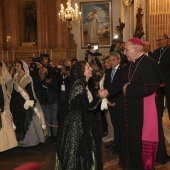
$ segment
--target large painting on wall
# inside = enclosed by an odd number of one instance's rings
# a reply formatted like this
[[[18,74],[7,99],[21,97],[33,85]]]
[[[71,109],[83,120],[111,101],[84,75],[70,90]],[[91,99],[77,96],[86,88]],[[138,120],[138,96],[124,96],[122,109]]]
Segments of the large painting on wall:
[[[87,48],[90,44],[91,46],[95,45],[99,45],[101,47],[110,47],[112,39],[112,22],[111,15],[112,17],[111,10],[111,1],[96,1],[92,2],[81,2],[80,4],[82,16],[81,33],[81,42],[82,48]]]

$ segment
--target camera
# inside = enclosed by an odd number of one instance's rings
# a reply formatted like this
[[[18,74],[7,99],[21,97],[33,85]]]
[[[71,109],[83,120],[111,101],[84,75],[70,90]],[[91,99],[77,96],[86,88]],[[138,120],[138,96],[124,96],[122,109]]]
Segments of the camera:
[[[102,56],[102,53],[96,52],[92,53],[94,52],[89,53],[92,55],[90,56]]]
[[[30,68],[36,68],[36,63],[30,63]]]
[[[37,62],[41,63],[42,59],[41,57],[35,57],[34,59],[33,57],[33,62]]]
[[[31,62],[29,68],[31,72],[34,72],[37,67],[36,63],[33,62],[32,64]]]
[[[88,44],[87,46],[90,51],[91,48],[91,44]]]
[[[65,70],[68,71],[72,70],[71,69],[71,67],[69,66],[65,66]]]

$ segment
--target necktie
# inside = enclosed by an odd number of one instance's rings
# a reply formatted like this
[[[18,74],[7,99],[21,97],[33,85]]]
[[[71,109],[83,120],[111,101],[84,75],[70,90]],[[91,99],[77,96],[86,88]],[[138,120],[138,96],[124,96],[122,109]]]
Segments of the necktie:
[[[115,74],[115,70],[116,72],[115,68],[112,68],[111,77],[111,82],[112,84],[113,80]]]

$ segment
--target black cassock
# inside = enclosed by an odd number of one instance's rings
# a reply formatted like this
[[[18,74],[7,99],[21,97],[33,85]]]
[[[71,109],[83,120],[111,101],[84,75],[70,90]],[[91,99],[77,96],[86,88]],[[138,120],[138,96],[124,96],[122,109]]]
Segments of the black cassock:
[[[123,147],[125,155],[123,159],[122,160],[122,166],[129,167],[132,169],[137,170],[143,169],[142,162],[142,135],[143,117],[143,113],[144,109],[143,105],[144,97],[149,96],[158,90],[159,86],[159,84],[163,83],[162,78],[158,69],[158,67],[157,63],[150,58],[143,54],[137,59],[133,62],[128,63],[126,67],[126,71],[123,77],[123,84],[130,82],[126,89],[126,94],[124,98],[125,100],[125,124],[123,134],[124,142],[122,145],[127,147]]]
[[[155,50],[154,50],[153,54],[153,58],[159,63],[159,67],[161,71],[165,82],[165,86],[163,90],[162,91],[162,96],[163,96],[161,100],[160,98],[159,104],[163,106],[159,106],[161,107],[164,107],[164,94],[166,97],[166,102],[168,110],[169,118],[170,120],[170,45],[168,45],[163,48],[159,48]],[[163,114],[164,108],[163,110],[162,108],[162,116]]]

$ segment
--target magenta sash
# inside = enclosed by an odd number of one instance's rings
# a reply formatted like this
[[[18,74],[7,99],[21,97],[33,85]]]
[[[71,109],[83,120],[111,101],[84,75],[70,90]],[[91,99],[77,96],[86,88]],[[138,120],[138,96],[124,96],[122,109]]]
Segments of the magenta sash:
[[[155,165],[156,156],[158,145],[158,140],[159,142],[158,135],[158,123],[157,110],[155,100],[155,93],[149,96],[145,97],[144,98],[144,111],[143,120],[142,139],[142,160],[143,168],[146,170],[153,170]]]

